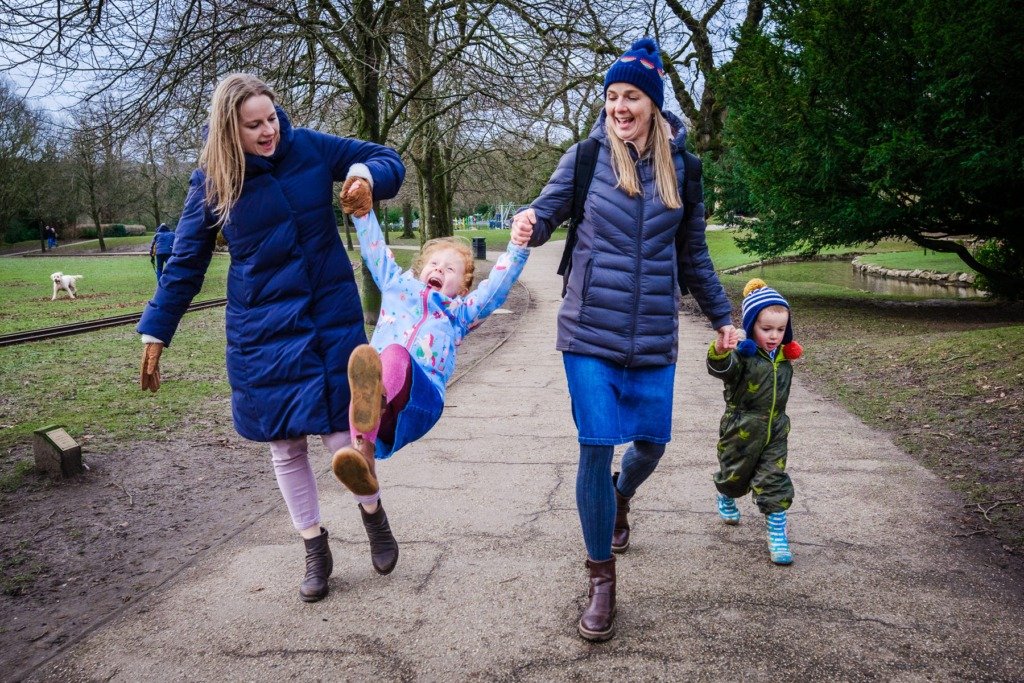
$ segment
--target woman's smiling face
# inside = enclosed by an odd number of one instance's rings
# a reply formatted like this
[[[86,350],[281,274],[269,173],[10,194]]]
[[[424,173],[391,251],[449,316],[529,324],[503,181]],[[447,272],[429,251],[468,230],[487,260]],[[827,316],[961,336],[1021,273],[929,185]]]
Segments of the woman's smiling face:
[[[247,153],[259,156],[270,156],[274,153],[280,139],[280,124],[273,101],[267,95],[255,95],[244,100],[239,108],[238,115],[239,130],[243,149]]]
[[[605,108],[607,120],[611,122],[612,128],[616,135],[625,142],[631,142],[638,150],[644,150],[653,118],[654,104],[649,96],[632,84],[621,82],[610,84],[607,90]]]

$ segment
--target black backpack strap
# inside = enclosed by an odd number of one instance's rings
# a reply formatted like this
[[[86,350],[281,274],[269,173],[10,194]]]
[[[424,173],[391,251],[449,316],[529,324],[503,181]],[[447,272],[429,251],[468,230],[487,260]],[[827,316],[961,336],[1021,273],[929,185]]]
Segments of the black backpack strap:
[[[682,257],[686,248],[687,228],[690,219],[698,205],[703,206],[702,163],[699,157],[683,149],[684,172],[680,190],[680,197],[683,203],[684,214],[675,237],[680,290],[683,295],[687,294],[688,289],[683,279]]]
[[[568,280],[572,265],[572,256],[577,240],[577,228],[583,217],[585,201],[595,170],[600,144],[598,140],[589,137],[578,143],[574,167],[574,191],[572,203],[572,211],[567,233],[565,246],[561,260],[557,270],[558,274],[563,276],[563,283],[562,296],[566,293]]]

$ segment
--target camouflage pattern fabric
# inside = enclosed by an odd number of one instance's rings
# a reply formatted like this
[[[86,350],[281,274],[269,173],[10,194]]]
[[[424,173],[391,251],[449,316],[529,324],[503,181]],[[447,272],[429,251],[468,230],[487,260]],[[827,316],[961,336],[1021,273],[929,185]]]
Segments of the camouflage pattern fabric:
[[[785,411],[793,375],[792,365],[779,349],[774,361],[761,349],[753,356],[746,357],[732,351],[721,355],[716,354],[713,342],[709,348],[707,364],[709,374],[723,380],[726,409],[720,424],[720,436],[717,447],[720,470],[713,477],[718,492],[737,499],[752,491],[755,503],[763,514],[788,510],[793,501],[794,487],[786,469],[790,421]]]

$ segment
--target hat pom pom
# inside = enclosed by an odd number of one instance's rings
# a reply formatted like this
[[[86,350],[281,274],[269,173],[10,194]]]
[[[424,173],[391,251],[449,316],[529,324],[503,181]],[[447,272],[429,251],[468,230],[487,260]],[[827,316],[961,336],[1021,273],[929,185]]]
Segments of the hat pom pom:
[[[744,339],[737,345],[737,352],[741,355],[747,357],[754,356],[757,352],[757,345],[752,339]]]
[[[743,290],[743,296],[746,297],[752,292],[758,289],[766,287],[767,285],[764,281],[758,278],[753,278],[746,284]]]
[[[653,38],[645,37],[634,42],[630,48],[630,52],[642,50],[650,54],[654,54],[658,53],[658,47]]]
[[[790,360],[796,360],[802,356],[802,347],[797,341],[792,341],[782,346],[785,359]]]

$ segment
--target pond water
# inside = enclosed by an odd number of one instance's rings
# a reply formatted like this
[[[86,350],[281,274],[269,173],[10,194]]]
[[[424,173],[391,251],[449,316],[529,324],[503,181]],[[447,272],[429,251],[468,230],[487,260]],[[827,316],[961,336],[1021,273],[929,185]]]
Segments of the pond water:
[[[769,283],[782,281],[822,283],[881,294],[921,298],[968,298],[985,296],[974,287],[950,286],[869,275],[856,270],[849,261],[809,261],[805,262],[773,264],[743,271],[743,275],[760,277]]]

